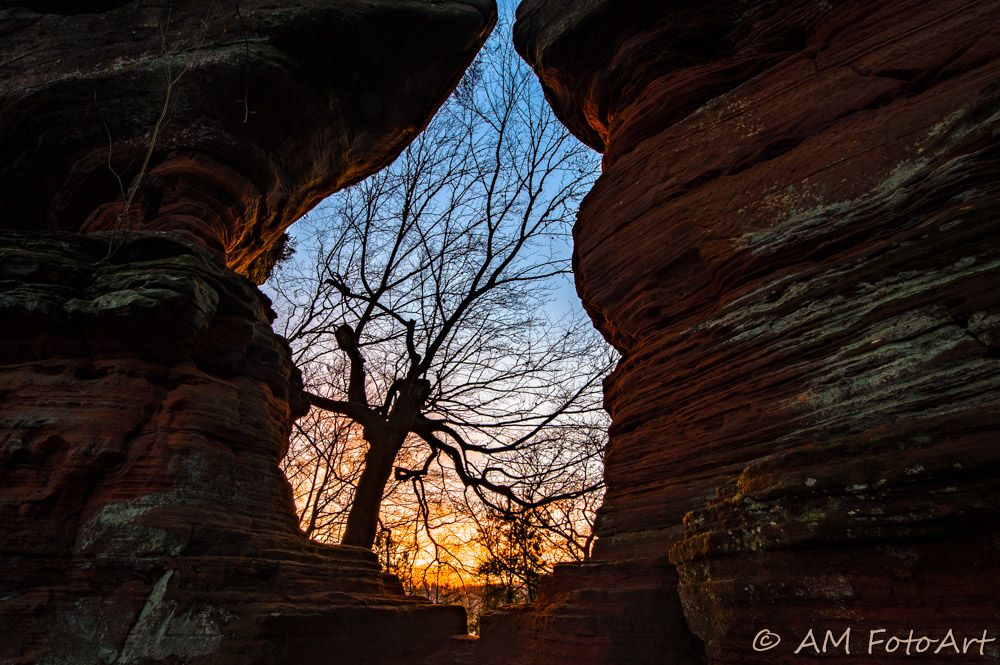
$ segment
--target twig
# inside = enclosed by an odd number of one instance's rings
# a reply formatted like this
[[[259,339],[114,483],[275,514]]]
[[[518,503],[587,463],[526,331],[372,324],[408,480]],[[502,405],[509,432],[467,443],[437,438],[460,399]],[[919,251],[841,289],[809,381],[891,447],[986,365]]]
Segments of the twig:
[[[242,26],[245,48],[244,79],[244,107],[245,111],[244,120],[245,125],[248,121],[249,112],[248,99],[248,86],[249,68],[250,52],[246,26],[239,5],[238,0],[234,0],[234,4],[237,16]]]

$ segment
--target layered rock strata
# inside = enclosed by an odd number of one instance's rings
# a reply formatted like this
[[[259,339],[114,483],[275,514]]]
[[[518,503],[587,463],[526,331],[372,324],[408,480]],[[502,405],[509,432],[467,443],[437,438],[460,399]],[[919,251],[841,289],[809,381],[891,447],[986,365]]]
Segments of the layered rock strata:
[[[435,2],[328,0],[278,5],[250,0],[230,3],[95,0],[89,3],[43,2],[0,3],[0,300],[0,662],[20,665],[198,663],[222,664],[395,663],[419,658],[465,627],[464,611],[405,596],[397,580],[382,573],[371,551],[311,544],[298,529],[290,487],[278,468],[294,420],[307,409],[286,341],[272,333],[270,304],[255,286],[274,262],[283,229],[322,197],[386,164],[418,132],[453,88],[496,20],[493,1]]]
[[[308,409],[286,342],[271,331],[272,313],[267,300],[248,280],[233,273],[206,251],[167,232],[132,232],[118,245],[110,232],[95,234],[4,232],[0,235],[0,310],[7,324],[0,349],[0,425],[5,433],[0,455],[0,663],[320,663],[335,651],[351,662],[390,662],[425,651],[465,627],[463,610],[405,597],[397,580],[382,574],[373,553],[354,548],[326,547],[308,541],[297,527],[290,487],[277,466],[287,447],[290,422]],[[372,632],[391,629],[395,639],[373,645]]]
[[[606,385],[606,404],[613,417],[595,563],[564,571],[552,587],[576,589],[559,602],[502,616],[484,629],[485,655],[521,634],[522,656],[488,662],[699,662],[685,652],[693,631],[706,663],[788,663],[822,648],[827,629],[838,640],[850,628],[849,646],[826,644],[831,661],[904,659],[907,647],[892,638],[939,640],[909,645],[926,662],[951,662],[961,656],[1000,661],[999,642],[967,642],[984,636],[1000,638],[997,576],[1000,571],[1000,449],[996,445],[1000,411],[1000,252],[1000,4],[994,1],[837,3],[813,1],[715,3],[527,0],[520,6],[514,40],[541,80],[556,112],[579,137],[604,153],[604,172],[582,207],[575,230],[577,287],[596,324],[624,357]],[[590,624],[624,588],[591,572],[612,563],[624,570],[648,570],[646,587],[673,587],[683,613],[661,615],[661,634],[652,637],[640,622],[631,641],[609,623]],[[605,650],[585,659],[556,653],[573,626],[605,643]],[[627,612],[661,611],[641,593],[635,593]],[[664,557],[675,565],[657,573],[651,563]],[[795,655],[813,628],[817,642]],[[643,651],[656,642],[660,657]],[[554,615],[577,618],[547,624]]]
[[[494,0],[452,0],[431,3],[406,0],[298,0],[290,4],[252,0],[174,3],[163,0],[106,0],[84,3],[37,0],[6,0],[0,3],[0,204],[5,213],[2,228],[89,231],[123,228],[182,232],[224,259],[231,267],[260,281],[274,259],[272,250],[285,228],[331,192],[358,181],[391,161],[423,127],[457,82],[496,20]]]

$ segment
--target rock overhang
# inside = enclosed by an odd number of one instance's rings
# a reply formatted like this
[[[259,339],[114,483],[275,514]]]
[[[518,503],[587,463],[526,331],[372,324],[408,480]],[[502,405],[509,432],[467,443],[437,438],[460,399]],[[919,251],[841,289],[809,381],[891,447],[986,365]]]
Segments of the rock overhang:
[[[493,0],[460,0],[432,3],[409,0],[316,0],[279,5],[251,0],[231,3],[178,3],[144,0],[131,2],[95,2],[82,12],[64,3],[33,2],[5,3],[0,12],[0,137],[0,172],[5,182],[0,199],[7,212],[5,228],[91,231],[124,228],[180,231],[213,251],[238,271],[259,277],[267,268],[267,251],[287,227],[329,193],[358,181],[391,161],[420,130],[450,93],[497,19]]]

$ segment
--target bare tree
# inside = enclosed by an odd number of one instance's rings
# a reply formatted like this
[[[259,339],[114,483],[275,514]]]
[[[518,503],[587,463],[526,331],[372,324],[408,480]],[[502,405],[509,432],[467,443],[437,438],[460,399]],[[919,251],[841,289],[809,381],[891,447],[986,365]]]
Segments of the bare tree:
[[[296,504],[299,508],[299,524],[308,537],[326,540],[339,540],[341,528],[353,500],[353,492],[360,472],[364,452],[362,442],[355,432],[353,422],[344,417],[314,408],[306,417],[295,423],[295,432],[290,442],[290,449],[282,461],[282,469],[292,485]]]
[[[484,504],[495,508],[552,506],[600,487],[600,477],[570,473],[600,460],[604,419],[598,386],[613,359],[586,319],[557,302],[556,288],[569,272],[567,232],[580,200],[596,176],[597,159],[559,124],[541,98],[529,68],[515,55],[503,26],[499,28],[450,101],[392,166],[335,197],[325,208],[325,216],[312,218],[314,257],[280,265],[272,284],[298,364],[304,368],[313,406],[356,424],[367,447],[362,459],[334,480],[351,486],[341,541],[370,549],[377,536],[381,503],[402,482],[412,486],[420,514],[428,518],[428,482],[450,472]],[[337,426],[312,432],[307,424],[298,431],[319,459],[322,432],[339,436]],[[324,512],[314,498],[306,506]],[[328,477],[314,471],[316,484]]]
[[[540,578],[549,569],[545,559],[545,540],[528,513],[490,513],[478,522],[480,542],[485,546],[476,571],[485,579],[483,610],[494,609],[502,604],[510,604],[522,599],[529,602],[535,599]]]

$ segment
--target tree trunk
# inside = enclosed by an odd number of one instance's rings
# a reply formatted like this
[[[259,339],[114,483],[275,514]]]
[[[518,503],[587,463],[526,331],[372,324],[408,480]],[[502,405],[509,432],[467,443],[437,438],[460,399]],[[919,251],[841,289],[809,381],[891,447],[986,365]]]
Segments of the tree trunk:
[[[381,502],[385,487],[391,474],[396,456],[406,436],[380,432],[378,434],[366,432],[364,437],[369,444],[369,449],[365,456],[364,466],[358,482],[341,543],[371,549],[375,539]]]
[[[342,543],[371,549],[375,539],[381,502],[385,488],[394,466],[395,460],[429,391],[430,386],[426,380],[409,378],[400,382],[399,392],[383,426],[364,426],[363,435],[369,446],[346,525]]]

